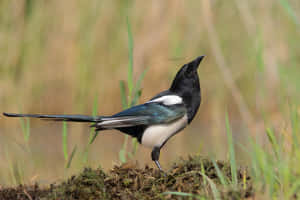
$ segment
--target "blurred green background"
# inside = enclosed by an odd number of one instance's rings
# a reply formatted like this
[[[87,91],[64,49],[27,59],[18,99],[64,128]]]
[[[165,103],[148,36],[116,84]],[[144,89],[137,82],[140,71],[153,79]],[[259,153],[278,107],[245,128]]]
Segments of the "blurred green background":
[[[64,0],[0,0],[0,112],[60,114],[92,114],[94,107],[99,115],[109,115],[122,110],[119,81],[127,79],[129,46],[127,24],[127,17],[130,24],[134,42],[133,59],[135,81],[146,68],[147,70],[142,86],[142,94],[139,102],[145,102],[157,93],[168,88],[177,71],[182,65],[200,55],[207,55],[199,69],[203,100],[199,112],[191,125],[167,143],[161,153],[161,164],[167,169],[171,161],[190,154],[213,155],[218,159],[224,160],[228,158],[225,128],[225,113],[228,112],[235,138],[238,144],[247,145],[249,136],[254,137],[263,145],[266,141],[264,132],[267,125],[288,134],[290,125],[288,121],[290,107],[298,104],[300,97],[300,2],[296,0],[258,0],[248,1],[230,0],[226,1],[214,0],[184,1],[180,0],[150,1],[118,0],[114,1],[104,0]],[[89,139],[90,130],[87,124],[67,123],[67,141],[68,155],[76,147],[76,151],[70,169],[65,169],[65,161],[62,143],[62,123],[36,120],[30,120],[30,136],[25,137],[27,122],[1,116],[0,121],[0,184],[9,185],[20,182],[29,183],[47,183],[60,180],[73,173],[80,171],[84,166],[101,167],[107,170],[120,163],[119,152],[123,145],[125,136],[116,131],[106,131],[99,134],[87,153],[87,158],[83,159]],[[139,146],[138,152],[131,160],[137,160],[141,166],[148,164],[154,167],[150,157],[151,150]],[[247,163],[247,158],[237,144],[237,158],[239,163]]]

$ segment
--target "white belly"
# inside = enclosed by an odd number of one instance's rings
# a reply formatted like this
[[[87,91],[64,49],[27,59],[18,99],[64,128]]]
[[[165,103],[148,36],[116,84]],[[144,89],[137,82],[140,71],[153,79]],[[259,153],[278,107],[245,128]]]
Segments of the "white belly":
[[[184,128],[187,124],[188,120],[187,115],[184,115],[181,119],[177,120],[176,121],[169,124],[161,125],[154,125],[147,128],[144,133],[142,137],[141,143],[146,146],[149,147],[153,148],[154,147],[159,147],[167,140],[173,135]]]

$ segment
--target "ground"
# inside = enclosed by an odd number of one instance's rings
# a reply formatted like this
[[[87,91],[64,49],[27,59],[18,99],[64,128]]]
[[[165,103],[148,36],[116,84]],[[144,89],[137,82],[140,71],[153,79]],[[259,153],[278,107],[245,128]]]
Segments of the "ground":
[[[122,199],[120,200],[148,199],[241,199],[248,198],[254,196],[251,177],[247,175],[248,171],[244,168],[240,168],[237,173],[238,183],[236,187],[222,183],[214,164],[210,159],[203,158],[199,156],[191,156],[186,159],[181,159],[177,162],[173,164],[169,171],[163,173],[155,169],[145,166],[144,169],[139,168],[137,164],[127,163],[120,166],[116,166],[107,173],[100,169],[85,168],[80,174],[72,176],[67,180],[58,184],[47,186],[41,186],[37,185],[31,186],[22,185],[17,187],[0,189],[0,199],[4,199],[8,200],[13,199],[32,200],[39,199],[43,200],[54,199],[52,200],[63,199],[73,200],[78,199],[82,200],[101,199]],[[231,183],[231,169],[229,164],[225,162],[217,161],[218,168],[227,183]],[[179,192],[178,195],[169,192]]]

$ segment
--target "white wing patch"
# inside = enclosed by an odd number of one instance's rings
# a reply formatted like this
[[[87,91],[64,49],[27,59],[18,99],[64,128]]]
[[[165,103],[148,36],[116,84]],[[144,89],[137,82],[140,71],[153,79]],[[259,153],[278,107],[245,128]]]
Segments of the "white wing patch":
[[[99,127],[105,128],[108,129],[115,128],[128,127],[136,125],[141,125],[145,123],[145,121],[147,121],[149,117],[147,116],[126,116],[122,117],[107,117],[102,119],[103,121],[97,123],[96,125]]]
[[[149,147],[153,148],[154,147],[162,147],[160,146],[164,144],[164,142],[181,130],[186,126],[188,121],[187,116],[188,115],[184,115],[183,117],[176,121],[169,124],[157,125],[153,125],[148,127],[143,134],[141,143],[146,146]]]
[[[181,97],[176,95],[165,95],[167,96],[163,96],[152,100],[147,103],[154,102],[160,102],[164,104],[165,105],[172,105],[181,104],[183,101]]]

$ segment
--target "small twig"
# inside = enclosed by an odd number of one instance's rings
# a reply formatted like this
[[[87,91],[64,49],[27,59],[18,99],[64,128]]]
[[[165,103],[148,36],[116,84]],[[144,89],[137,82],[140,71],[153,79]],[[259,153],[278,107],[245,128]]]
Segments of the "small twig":
[[[24,189],[23,191],[26,196],[27,196],[29,200],[33,200],[29,193]]]

